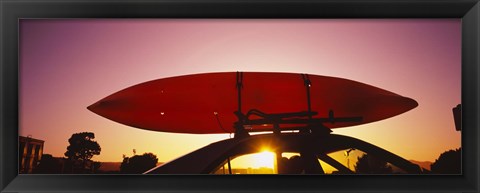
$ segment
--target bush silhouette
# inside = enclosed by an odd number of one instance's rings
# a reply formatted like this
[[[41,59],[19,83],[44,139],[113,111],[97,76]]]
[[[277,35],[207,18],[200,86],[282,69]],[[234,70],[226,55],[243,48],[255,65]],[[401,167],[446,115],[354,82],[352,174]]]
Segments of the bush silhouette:
[[[431,166],[431,172],[437,174],[460,174],[461,172],[461,148],[459,148],[460,149],[446,151],[439,156]]]
[[[143,173],[156,166],[158,160],[157,156],[151,153],[145,153],[142,155],[136,155],[130,158],[129,157],[125,157],[122,162],[120,168],[120,172],[126,174],[139,174]]]
[[[387,162],[374,157],[367,154],[365,154],[360,157],[359,157],[357,162],[354,167],[355,167],[355,169],[356,173],[363,174],[391,174],[393,170],[392,171],[392,167],[387,164]]]
[[[48,154],[43,154],[41,160],[39,164],[32,172],[32,173],[43,174],[55,174],[62,173],[63,171],[63,165],[61,162],[62,160],[54,158],[52,155]]]

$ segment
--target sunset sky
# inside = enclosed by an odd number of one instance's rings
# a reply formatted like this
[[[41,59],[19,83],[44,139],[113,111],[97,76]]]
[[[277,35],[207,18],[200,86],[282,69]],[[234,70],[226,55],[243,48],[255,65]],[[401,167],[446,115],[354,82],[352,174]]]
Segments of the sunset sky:
[[[123,154],[130,157],[134,148],[139,155],[149,151],[157,155],[160,163],[168,161],[216,141],[230,138],[228,134],[185,134],[154,132],[126,126],[109,120],[89,111],[86,107],[119,90],[150,80],[181,75],[211,72],[226,72],[243,71],[303,73],[339,77],[366,83],[416,100],[420,104],[417,108],[400,115],[381,121],[358,126],[334,129],[333,133],[354,137],[381,147],[407,159],[422,161],[434,161],[444,151],[461,147],[461,132],[455,131],[452,108],[461,102],[461,19],[412,19],[406,20],[368,19],[250,20],[137,19],[85,19],[33,20],[25,19],[20,21],[20,90],[19,135],[45,140],[44,152],[62,158],[72,134],[86,131],[93,132],[102,149],[101,154],[92,158],[98,161],[121,162]]]

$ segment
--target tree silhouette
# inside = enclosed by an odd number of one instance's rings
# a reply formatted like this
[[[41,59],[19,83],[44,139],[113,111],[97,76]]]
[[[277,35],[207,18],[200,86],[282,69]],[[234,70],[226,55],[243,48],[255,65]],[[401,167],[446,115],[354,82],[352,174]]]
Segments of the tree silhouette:
[[[437,174],[460,174],[461,172],[461,148],[458,149],[446,151],[440,155],[438,159],[436,159],[434,163],[431,164],[431,172]]]
[[[124,157],[122,164],[121,162],[120,171],[121,173],[132,174],[140,174],[149,170],[156,166],[158,160],[157,156],[151,153],[145,153],[142,155],[134,155],[134,156],[130,158],[128,157]]]
[[[392,167],[388,165],[386,161],[381,160],[367,154],[363,154],[360,158],[359,156],[357,163],[354,165],[356,173],[363,174],[388,174],[393,172]]]
[[[87,162],[89,162],[94,155],[99,155],[101,150],[100,146],[97,142],[93,140],[95,138],[94,133],[88,132],[80,132],[82,133],[77,133],[73,134],[69,140],[69,146],[67,147],[67,151],[64,155],[71,161],[74,162],[71,164],[76,165],[75,163],[80,162],[82,165],[82,169],[85,169]]]

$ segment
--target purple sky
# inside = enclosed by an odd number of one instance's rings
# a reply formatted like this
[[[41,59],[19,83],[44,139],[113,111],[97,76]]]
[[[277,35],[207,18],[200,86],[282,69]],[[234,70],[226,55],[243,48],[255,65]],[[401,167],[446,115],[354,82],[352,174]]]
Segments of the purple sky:
[[[87,110],[87,106],[110,94],[130,86],[150,80],[173,76],[207,72],[238,71],[295,72],[340,77],[358,81],[382,88],[416,100],[420,105],[411,111],[389,119],[361,126],[335,129],[334,133],[356,137],[386,149],[408,159],[434,161],[443,151],[460,147],[460,133],[454,130],[452,108],[461,102],[461,19],[365,20],[361,19],[343,20],[178,20],[146,19],[142,20],[86,19],[40,20],[20,20],[20,135],[32,137],[45,140],[45,153],[62,156],[68,144],[67,140],[74,132],[93,131],[102,148],[101,155],[93,158],[102,161],[121,161],[123,153],[130,157],[133,148],[139,153],[150,152],[156,153],[162,163],[216,141],[228,138],[228,134],[207,135],[174,134],[142,130],[122,125],[99,116]]]

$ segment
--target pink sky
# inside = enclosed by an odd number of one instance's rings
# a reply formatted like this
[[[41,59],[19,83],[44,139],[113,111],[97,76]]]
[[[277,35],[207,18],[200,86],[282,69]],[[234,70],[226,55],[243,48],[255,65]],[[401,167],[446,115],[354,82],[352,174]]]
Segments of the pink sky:
[[[216,141],[229,138],[229,134],[199,135],[154,132],[128,127],[101,117],[87,110],[87,106],[114,92],[145,81],[173,76],[208,72],[239,71],[286,72],[315,74],[345,78],[373,85],[416,100],[420,105],[411,111],[386,120],[359,126],[335,129],[334,133],[355,137],[379,146],[405,158],[423,161],[434,161],[443,151],[461,147],[461,134],[454,129],[452,108],[461,102],[461,19],[366,20],[361,19],[339,20],[330,19],[290,20],[246,20],[118,19],[82,19],[40,20],[20,20],[20,135],[46,140],[44,152],[62,157],[68,145],[67,139],[74,133],[86,131],[94,132],[102,148],[101,155],[95,156],[93,160],[108,161],[122,161],[122,154],[132,156],[132,149],[136,149],[137,153],[154,152],[162,163]]]

